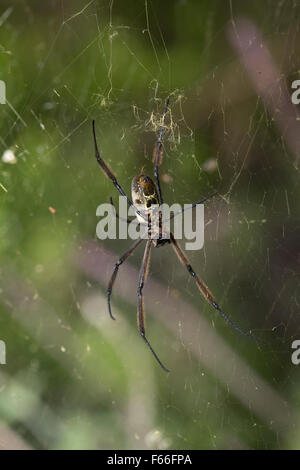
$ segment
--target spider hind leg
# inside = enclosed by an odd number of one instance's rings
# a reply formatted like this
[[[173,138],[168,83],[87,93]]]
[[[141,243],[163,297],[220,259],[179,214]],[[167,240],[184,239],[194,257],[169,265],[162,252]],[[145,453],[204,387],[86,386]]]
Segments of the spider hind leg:
[[[111,306],[111,295],[114,283],[116,279],[118,272],[119,268],[134,251],[143,241],[143,239],[138,239],[138,240],[134,242],[131,246],[119,259],[115,264],[114,269],[109,282],[107,290],[107,299],[109,315],[110,315],[111,319],[115,320],[115,318],[112,313]]]
[[[165,367],[161,361],[150,344],[145,335],[145,313],[143,295],[143,288],[146,280],[150,262],[150,256],[152,243],[152,239],[148,239],[146,245],[144,255],[141,268],[140,273],[137,292],[138,299],[137,320],[140,333],[142,338],[149,348],[158,363],[165,372],[169,372],[169,370]]]
[[[145,335],[145,332],[140,330],[140,334],[142,338],[145,342],[149,348],[155,358],[163,370],[167,373],[171,371],[167,369],[160,360],[156,353],[155,352],[151,345],[147,339]]]
[[[173,248],[178,258],[181,262],[187,269],[189,273],[195,280],[197,284],[199,290],[202,295],[208,303],[218,311],[218,312],[229,325],[241,334],[256,342],[260,344],[267,344],[266,342],[257,338],[253,335],[243,330],[238,326],[224,313],[220,307],[216,302],[212,294],[208,288],[204,283],[198,276],[190,264],[188,259],[183,251],[175,239],[173,233],[171,233],[170,237]]]

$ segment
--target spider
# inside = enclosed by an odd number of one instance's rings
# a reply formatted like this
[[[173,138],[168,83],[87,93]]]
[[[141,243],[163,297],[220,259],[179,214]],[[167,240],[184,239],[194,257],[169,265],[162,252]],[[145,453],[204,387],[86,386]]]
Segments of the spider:
[[[138,219],[138,223],[143,224],[148,224],[150,228],[146,242],[143,259],[139,275],[137,294],[138,307],[137,308],[137,321],[140,334],[142,338],[161,367],[166,372],[170,372],[163,364],[147,339],[145,331],[145,311],[143,294],[143,290],[148,273],[152,244],[155,248],[167,244],[171,244],[179,260],[186,268],[188,272],[194,279],[200,292],[205,299],[224,319],[228,323],[241,334],[258,342],[262,342],[236,325],[222,310],[214,298],[211,292],[205,284],[199,277],[194,270],[184,252],[175,239],[173,233],[169,232],[168,236],[160,232],[158,237],[152,237],[153,231],[151,233],[151,216],[153,219],[154,207],[163,204],[163,199],[159,175],[159,166],[162,162],[163,149],[162,142],[164,121],[169,108],[169,97],[166,102],[162,118],[162,125],[159,131],[158,139],[155,145],[153,154],[154,174],[156,186],[150,177],[144,174],[139,175],[134,177],[131,184],[132,202],[128,197],[119,183],[115,175],[102,158],[98,149],[95,128],[95,121],[92,122],[93,137],[95,149],[95,155],[99,164],[106,176],[110,179],[117,190],[127,201],[129,207],[133,207]],[[117,261],[108,285],[107,292],[108,311],[111,319],[115,320],[111,308],[111,297],[113,286],[117,276],[119,268],[144,240],[144,238],[138,238],[130,247]],[[189,210],[199,204],[203,203],[215,195],[214,193],[188,206]]]

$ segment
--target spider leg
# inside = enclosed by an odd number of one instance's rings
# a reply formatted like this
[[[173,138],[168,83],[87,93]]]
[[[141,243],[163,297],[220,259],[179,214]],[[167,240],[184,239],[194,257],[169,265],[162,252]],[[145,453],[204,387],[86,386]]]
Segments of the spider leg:
[[[143,339],[151,351],[153,355],[161,367],[165,372],[170,372],[162,363],[155,352],[147,339],[145,335],[145,314],[143,294],[143,290],[144,284],[146,280],[150,262],[151,245],[152,243],[151,239],[147,240],[144,255],[139,277],[138,288],[137,292],[138,294],[138,305],[137,318],[140,334]]]
[[[126,194],[123,189],[118,182],[115,175],[104,161],[100,155],[98,148],[96,137],[95,128],[95,122],[93,119],[92,124],[93,134],[95,150],[95,155],[98,162],[105,174],[112,182],[115,187],[118,191],[126,200],[129,206],[134,208],[135,212],[143,218],[145,219],[145,216],[142,214],[140,212],[133,204]]]
[[[113,286],[118,273],[119,268],[121,264],[125,261],[141,243],[144,239],[139,239],[133,243],[131,246],[119,259],[116,263],[111,277],[108,285],[107,292],[107,298],[109,314],[112,319],[115,320],[115,318],[112,313],[111,308],[111,304],[110,300]]]
[[[154,174],[157,185],[160,204],[163,204],[163,198],[160,183],[158,166],[161,164],[163,151],[162,147],[163,127],[160,127],[159,135],[158,139],[154,148],[153,156],[154,170]],[[165,117],[168,109],[170,98],[169,100],[169,96],[166,101],[164,112],[162,118],[162,126],[163,126]]]
[[[132,220],[128,218],[126,219],[122,217],[118,214],[117,210],[115,209],[116,213],[116,218],[122,221],[127,223],[128,224],[134,221],[136,220],[134,219],[132,219]],[[112,197],[110,197],[110,201],[111,205],[115,208],[114,204],[113,201]],[[137,220],[135,223],[139,223]]]
[[[190,206],[178,211],[179,212],[173,213],[172,213],[169,220],[171,220],[174,218],[187,210],[193,209],[195,207],[200,204],[202,204],[213,197],[218,193],[216,192],[214,192],[204,198],[201,199],[191,204]]]
[[[222,311],[220,307],[216,302],[212,294],[208,288],[204,283],[198,276],[193,269],[188,259],[183,251],[176,241],[172,232],[170,234],[170,240],[173,248],[178,258],[181,262],[187,269],[189,273],[195,280],[200,292],[207,302],[211,304],[219,313],[224,319],[230,325],[241,334],[253,340],[258,343],[267,344],[267,343],[244,331],[238,326]]]

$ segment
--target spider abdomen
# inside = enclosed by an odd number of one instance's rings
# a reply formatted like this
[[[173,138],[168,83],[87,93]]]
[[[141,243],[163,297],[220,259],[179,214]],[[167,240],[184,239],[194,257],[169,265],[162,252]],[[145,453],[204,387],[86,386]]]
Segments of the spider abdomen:
[[[147,220],[137,214],[139,222],[144,225],[148,225],[148,236],[152,241],[152,242],[155,247],[162,246],[166,243],[170,243],[169,237],[169,233],[163,229],[162,221],[159,215],[159,199],[157,190],[155,184],[149,176],[142,174],[133,178],[131,187],[132,191],[132,198],[134,204],[140,212],[148,218],[148,223]]]
[[[144,206],[144,209],[150,209],[151,205],[155,205],[159,204],[159,200],[157,190],[155,185],[151,178],[146,175],[142,174],[133,178],[131,188],[132,194],[132,198],[135,205],[139,205],[140,204]]]
[[[142,174],[133,178],[131,188],[133,202],[137,209],[146,215],[150,214],[151,215],[153,207],[159,205],[159,200],[157,190],[155,185],[151,178],[146,175]],[[145,223],[145,221],[142,217],[138,216],[139,223]]]

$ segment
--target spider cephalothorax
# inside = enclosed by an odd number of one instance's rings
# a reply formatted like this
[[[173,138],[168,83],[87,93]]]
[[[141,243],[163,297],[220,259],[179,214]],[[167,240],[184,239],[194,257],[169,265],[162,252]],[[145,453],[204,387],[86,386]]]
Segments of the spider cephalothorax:
[[[133,178],[132,183],[132,202],[128,197],[118,182],[116,177],[112,171],[107,165],[100,155],[97,144],[95,130],[95,123],[93,120],[93,133],[96,158],[99,164],[106,175],[112,182],[117,190],[127,201],[128,205],[134,209],[140,224],[146,226],[148,230],[148,239],[140,238],[134,242],[130,248],[119,258],[115,265],[113,273],[110,279],[107,291],[108,307],[111,318],[115,319],[112,313],[110,299],[113,286],[120,266],[134,251],[144,240],[146,243],[143,260],[140,272],[137,292],[138,302],[137,317],[138,325],[141,336],[162,368],[168,372],[168,370],[162,363],[148,341],[145,334],[145,313],[143,297],[143,288],[146,281],[150,261],[151,249],[152,245],[157,246],[161,246],[170,242],[180,262],[186,267],[188,272],[194,279],[200,292],[207,302],[234,328],[242,334],[258,342],[265,343],[239,328],[222,310],[216,302],[212,294],[208,288],[195,272],[185,254],[175,239],[171,231],[165,233],[161,227],[161,223],[159,212],[155,209],[163,204],[163,199],[160,184],[158,168],[162,161],[162,140],[164,120],[168,110],[169,100],[168,98],[166,104],[162,120],[162,125],[153,155],[155,184],[149,176],[142,174]],[[216,194],[214,193],[192,204],[190,210],[197,205],[203,203]]]

